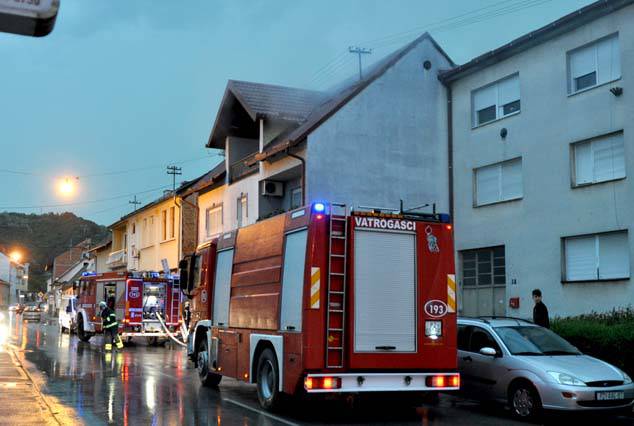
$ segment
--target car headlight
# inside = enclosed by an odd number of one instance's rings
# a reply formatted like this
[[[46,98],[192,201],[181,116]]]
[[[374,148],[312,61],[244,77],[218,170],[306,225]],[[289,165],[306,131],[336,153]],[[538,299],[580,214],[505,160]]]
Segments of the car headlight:
[[[631,384],[632,382],[632,378],[625,372],[615,367],[623,377],[624,383],[625,384]]]
[[[553,371],[548,371],[548,374],[555,379],[558,383],[565,385],[574,386],[587,386],[585,382],[573,376],[566,373],[555,372]]]

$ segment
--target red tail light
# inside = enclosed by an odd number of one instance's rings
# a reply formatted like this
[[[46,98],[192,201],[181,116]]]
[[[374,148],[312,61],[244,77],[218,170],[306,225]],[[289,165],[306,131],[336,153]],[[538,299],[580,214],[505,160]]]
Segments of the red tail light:
[[[306,377],[304,382],[305,390],[322,390],[341,389],[341,379],[336,377]]]
[[[428,387],[437,388],[460,387],[460,376],[456,374],[457,375],[438,375],[430,376],[426,378],[426,384]]]

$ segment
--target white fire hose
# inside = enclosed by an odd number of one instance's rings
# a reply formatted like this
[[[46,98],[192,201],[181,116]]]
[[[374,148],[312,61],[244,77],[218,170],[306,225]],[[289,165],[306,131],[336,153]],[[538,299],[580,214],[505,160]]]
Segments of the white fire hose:
[[[167,335],[176,343],[182,346],[188,347],[187,346],[187,344],[181,341],[169,331],[162,318],[160,314],[158,312],[155,314]]]

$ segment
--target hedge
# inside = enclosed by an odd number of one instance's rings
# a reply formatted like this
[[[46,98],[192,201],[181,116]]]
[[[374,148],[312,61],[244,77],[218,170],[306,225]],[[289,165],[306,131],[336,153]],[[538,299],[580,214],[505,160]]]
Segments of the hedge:
[[[552,330],[567,340],[584,353],[595,357],[615,365],[634,377],[634,309],[630,307],[605,313],[594,313],[573,317],[554,319],[551,325]]]

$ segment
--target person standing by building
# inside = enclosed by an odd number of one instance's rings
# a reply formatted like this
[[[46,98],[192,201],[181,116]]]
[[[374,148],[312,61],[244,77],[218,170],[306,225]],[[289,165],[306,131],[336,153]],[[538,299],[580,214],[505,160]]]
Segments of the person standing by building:
[[[123,344],[117,333],[118,329],[118,324],[114,310],[110,308],[105,301],[101,301],[100,303],[102,323],[104,338],[104,347],[106,351],[112,350],[112,344],[115,343],[118,349],[122,349]]]
[[[538,325],[546,328],[550,328],[549,317],[548,309],[542,300],[542,293],[540,289],[534,289],[532,292],[532,296],[535,304],[533,311],[533,322]]]

